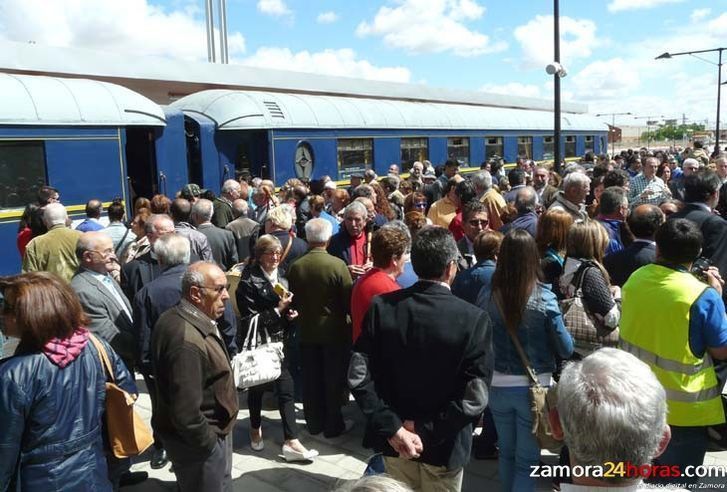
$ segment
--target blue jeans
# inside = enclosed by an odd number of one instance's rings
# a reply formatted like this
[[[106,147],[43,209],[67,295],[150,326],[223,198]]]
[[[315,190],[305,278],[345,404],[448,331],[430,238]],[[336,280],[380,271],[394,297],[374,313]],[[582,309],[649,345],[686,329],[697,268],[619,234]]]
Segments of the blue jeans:
[[[499,449],[499,473],[503,492],[521,492],[534,491],[536,486],[536,480],[530,477],[531,466],[538,465],[540,457],[540,448],[532,432],[532,420],[528,387],[491,387],[489,406],[492,412],[497,430]]]

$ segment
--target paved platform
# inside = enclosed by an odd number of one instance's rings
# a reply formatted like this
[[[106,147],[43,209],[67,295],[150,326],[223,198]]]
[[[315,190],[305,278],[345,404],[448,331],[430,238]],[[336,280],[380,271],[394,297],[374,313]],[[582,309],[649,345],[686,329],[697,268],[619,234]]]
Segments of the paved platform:
[[[330,491],[343,481],[359,478],[365,470],[367,461],[372,453],[361,446],[364,429],[364,418],[353,400],[344,407],[344,418],[355,419],[356,425],[348,434],[332,439],[309,435],[305,430],[302,407],[297,403],[297,420],[300,426],[300,439],[307,447],[316,449],[321,453],[314,462],[306,464],[286,463],[280,456],[283,439],[281,422],[272,395],[266,394],[263,412],[263,435],[266,448],[261,452],[253,452],[249,446],[249,414],[247,410],[246,393],[240,393],[240,412],[233,436],[234,447],[232,476],[235,491],[256,492],[271,492],[278,491],[301,492]],[[463,490],[467,492],[500,491],[496,460],[473,460],[465,469]],[[168,465],[162,470],[152,470],[149,465],[150,452],[139,457],[131,469],[147,471],[150,478],[143,483],[132,487],[123,487],[123,492],[176,492],[176,480]],[[150,418],[150,400],[141,377],[136,380],[141,394],[136,406],[148,422]],[[727,451],[708,453],[705,463],[727,466]],[[702,482],[709,488],[723,489],[727,487],[727,479],[712,479]],[[539,479],[537,490],[542,491],[552,491],[550,479]],[[544,451],[542,461],[549,464],[557,464],[557,457]]]

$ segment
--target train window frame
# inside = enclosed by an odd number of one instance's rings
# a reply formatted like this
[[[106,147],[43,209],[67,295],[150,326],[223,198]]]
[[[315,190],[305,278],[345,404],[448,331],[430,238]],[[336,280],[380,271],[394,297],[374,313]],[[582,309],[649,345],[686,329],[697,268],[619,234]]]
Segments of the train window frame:
[[[300,179],[311,179],[315,168],[315,154],[312,145],[307,141],[300,141],[296,146],[294,157],[294,169],[296,177]],[[299,160],[299,154],[303,155]],[[305,159],[308,163],[302,163]]]
[[[533,159],[533,136],[517,136],[517,156],[522,157],[528,159]]]
[[[340,138],[336,140],[336,147],[338,171],[339,179],[350,179],[351,175],[355,173],[363,173],[364,171],[373,167],[374,159],[374,138]],[[344,152],[353,153],[363,153],[363,162],[345,163]],[[363,144],[361,146],[355,145],[359,143]]]
[[[460,165],[465,167],[469,166],[470,160],[470,138],[465,136],[452,136],[447,138],[447,159],[455,158],[460,164]],[[457,144],[456,140],[462,140]],[[466,149],[467,150],[463,153],[462,149]]]
[[[586,135],[584,138],[584,143],[585,145],[584,152],[595,152],[595,139],[593,135]]]
[[[23,209],[27,204],[37,201],[37,190],[48,183],[47,158],[44,140],[11,141],[0,141],[0,183],[17,183],[22,177],[29,183],[35,183],[35,186],[29,186],[27,190],[23,192],[23,196],[19,196],[11,202],[7,198],[11,193],[7,192],[4,187],[0,188],[0,210],[5,211]],[[14,157],[15,162],[9,162],[8,168],[14,167],[13,172],[6,172],[5,164],[9,161],[5,154],[7,148],[20,147],[30,148],[31,152],[35,152],[39,154],[30,158],[26,156],[18,156]]]
[[[411,169],[413,162],[418,161],[422,162],[429,159],[429,139],[425,136],[412,136],[408,137],[400,137],[400,160],[401,172],[407,172]],[[407,143],[413,143],[414,141],[418,142],[419,146],[411,145],[404,145]],[[411,155],[415,153],[415,157]],[[405,152],[408,154],[405,157]]]
[[[555,139],[554,135],[544,135],[543,138],[543,149],[542,160],[554,160],[555,150],[554,142],[555,144]]]
[[[504,156],[504,136],[485,136],[485,160],[489,160],[491,158],[496,155],[501,158]],[[495,151],[491,153],[490,148],[494,147]],[[495,143],[491,142],[491,140],[495,140]]]
[[[575,135],[566,135],[564,138],[564,158],[570,158],[577,157],[577,140]]]

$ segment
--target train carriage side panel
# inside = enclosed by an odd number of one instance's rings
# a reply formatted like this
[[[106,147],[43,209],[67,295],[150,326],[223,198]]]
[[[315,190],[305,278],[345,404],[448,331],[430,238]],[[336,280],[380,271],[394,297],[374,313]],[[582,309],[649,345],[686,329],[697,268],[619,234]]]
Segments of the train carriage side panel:
[[[485,161],[485,138],[481,136],[472,136],[469,143],[470,155],[470,167],[475,167],[479,168],[480,164]]]
[[[447,137],[429,136],[429,161],[435,165],[442,164],[447,160]]]
[[[583,156],[585,153],[585,135],[579,135],[576,135],[576,155],[579,156]]]
[[[507,163],[515,162],[518,152],[518,143],[517,136],[510,134],[506,134],[503,139],[504,152],[504,156],[502,156]]]
[[[389,137],[382,136],[374,139],[373,146],[374,171],[380,176],[387,176],[389,165],[394,164],[400,165],[401,143],[401,139],[397,136],[393,135]]]
[[[544,135],[538,135],[533,137],[533,149],[532,151],[534,160],[542,160],[544,151]]]
[[[181,189],[188,181],[186,148],[184,124],[184,118],[181,111],[170,108],[165,108],[166,127],[158,129],[156,133],[157,137],[155,143],[157,167],[157,176],[159,192],[173,198],[175,193]]]

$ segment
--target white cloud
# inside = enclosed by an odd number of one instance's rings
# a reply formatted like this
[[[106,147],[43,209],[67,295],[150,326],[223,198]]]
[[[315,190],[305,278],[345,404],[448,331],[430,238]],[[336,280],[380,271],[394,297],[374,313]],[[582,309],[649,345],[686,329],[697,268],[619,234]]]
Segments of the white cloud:
[[[608,11],[613,12],[642,9],[647,9],[666,4],[679,3],[685,0],[613,0],[608,6]]]
[[[479,89],[484,92],[504,95],[540,98],[541,96],[541,89],[539,86],[532,84],[524,84],[515,82],[500,85],[496,84],[485,84]]]
[[[584,101],[591,101],[607,99],[614,99],[628,95],[640,86],[640,80],[638,72],[634,71],[627,62],[620,58],[592,62],[570,78],[564,80],[573,91],[577,99]]]
[[[522,63],[525,68],[543,68],[554,59],[553,36],[553,15],[539,15],[525,24],[515,28],[514,35],[520,44],[523,52]],[[560,18],[560,31],[561,37],[560,46],[561,62],[566,68],[577,59],[590,57],[593,49],[599,44],[596,35],[596,25],[593,21],[585,19],[575,19],[565,16]]]
[[[690,17],[691,22],[695,23],[704,19],[711,13],[711,9],[709,8],[703,8],[699,9],[695,9],[691,14]]]
[[[410,70],[404,67],[381,67],[375,66],[366,60],[359,59],[354,51],[350,49],[329,49],[319,52],[302,51],[294,53],[289,48],[267,47],[261,47],[251,56],[239,61],[240,64],[267,68],[313,73],[325,75],[341,76],[383,81],[400,82],[406,83],[410,82],[411,76]]]
[[[43,0],[3,0],[0,4],[0,39],[24,42],[33,41],[38,44],[65,47],[88,48],[101,51],[122,52],[138,55],[151,55],[190,60],[206,60],[206,34],[203,20],[197,17],[193,9],[169,12],[157,6],[150,5],[147,0],[128,0],[124,2],[113,0],[57,0],[50,2]],[[229,54],[233,56],[245,52],[245,38],[238,32],[229,32],[228,37]],[[215,42],[219,39],[216,33]]]
[[[336,22],[339,18],[338,14],[332,11],[326,11],[328,12],[323,12],[318,15],[316,21],[320,24],[328,24]]]
[[[388,46],[399,48],[414,54],[450,52],[458,56],[473,56],[502,51],[508,47],[504,42],[492,42],[488,36],[465,26],[464,22],[480,19],[486,10],[474,0],[394,0],[397,5],[393,7],[382,6],[371,22],[364,21],[359,24],[356,30],[357,36],[380,36]]]
[[[268,15],[280,17],[292,15],[292,11],[288,7],[283,0],[259,0],[257,4],[257,10],[261,12]]]

